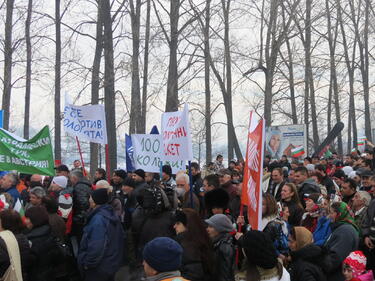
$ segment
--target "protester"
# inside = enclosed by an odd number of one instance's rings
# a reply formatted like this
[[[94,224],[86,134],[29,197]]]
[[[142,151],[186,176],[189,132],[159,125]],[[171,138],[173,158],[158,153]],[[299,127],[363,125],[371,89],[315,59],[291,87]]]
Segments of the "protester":
[[[69,168],[65,165],[60,165],[56,167],[55,168],[57,177],[58,176],[64,176],[68,178],[69,178],[69,172],[70,174]]]
[[[192,183],[193,190],[196,195],[199,196],[199,194],[203,185],[203,181],[201,175],[200,167],[198,163],[194,162],[192,162],[191,165]]]
[[[23,234],[24,228],[20,215],[16,211],[12,210],[5,210],[0,212],[0,220],[1,224],[0,229],[0,276],[3,276],[10,265],[10,261],[9,252],[13,255],[14,262],[18,262],[15,259],[15,255],[19,254],[20,258],[20,264],[15,266],[17,267],[20,266],[22,271],[22,280],[24,281],[33,280],[30,277],[30,273],[35,257],[31,252],[29,242],[25,235]],[[10,243],[6,240],[13,239],[8,237],[13,234],[16,240],[18,245],[18,249],[15,249],[12,247],[13,243]],[[5,241],[2,237],[2,234],[7,231],[11,232],[11,234],[6,234]]]
[[[212,215],[219,214],[225,214],[230,200],[228,193],[224,190],[220,188],[216,189],[215,189],[208,192],[204,195],[204,200],[206,209],[206,213],[207,217],[211,217]]]
[[[174,228],[177,235],[176,239],[183,248],[182,262],[180,267],[181,275],[188,280],[208,280],[213,279],[214,272],[213,263],[213,250],[210,243],[210,240],[204,225],[196,211],[187,208],[176,212]]]
[[[165,186],[163,187],[175,189],[176,187],[176,183],[173,178],[172,175],[172,169],[170,165],[163,165],[162,168],[162,184]]]
[[[366,219],[366,215],[368,207],[371,201],[371,197],[369,193],[365,191],[357,191],[354,196],[352,200],[352,209],[354,213],[355,222],[360,229],[362,229],[364,225],[364,220]]]
[[[233,187],[232,181],[231,174],[230,170],[226,169],[223,169],[219,171],[219,175],[220,187],[226,191],[232,200],[236,195],[236,189],[234,185]]]
[[[120,268],[123,254],[124,235],[120,221],[118,217],[115,213],[112,207],[108,205],[109,199],[107,189],[100,188],[93,191],[90,198],[90,205],[91,211],[87,218],[87,223],[84,229],[77,260],[82,276],[85,281],[110,281],[114,280],[115,272]]]
[[[72,187],[68,187],[68,178],[64,176],[55,176],[52,180],[49,188],[48,189],[50,195],[57,199],[61,194],[70,193],[70,195],[73,191],[73,189]]]
[[[217,214],[204,221],[208,224],[207,231],[209,236],[213,244],[214,251],[216,260],[216,264],[215,264],[217,280],[224,281],[234,281],[234,262],[235,254],[233,242],[233,239],[229,233],[233,231],[233,226],[231,222],[228,217],[223,214]]]
[[[324,269],[329,268],[329,261],[322,248],[318,246],[313,244],[313,236],[311,232],[307,229],[303,227],[292,227],[289,238],[289,246],[291,250],[290,254],[291,258],[290,271],[291,281],[309,280],[314,281],[323,281],[327,280],[326,273],[325,275]]]
[[[117,191],[121,190],[122,186],[122,183],[127,176],[127,172],[121,169],[116,169],[118,170],[114,170],[111,181],[111,183],[110,183],[113,188],[114,193],[117,193]]]
[[[346,203],[351,209],[352,207],[353,201],[353,197],[354,197],[357,191],[357,186],[354,180],[347,178],[348,179],[344,179],[341,185],[341,189],[342,201]]]
[[[213,171],[214,169],[215,173],[217,173],[221,170],[225,168],[223,164],[223,159],[224,159],[222,155],[218,154],[216,158],[216,160],[213,165]]]
[[[14,205],[20,197],[20,195],[16,187],[18,182],[17,175],[16,175],[12,173],[8,173],[10,174],[6,174],[3,178],[1,186],[0,186],[3,192],[7,193],[12,196],[13,202],[13,207]]]
[[[293,183],[288,183],[283,186],[281,193],[282,204],[287,206],[290,214],[288,221],[291,227],[292,226],[299,226],[301,222],[304,211],[300,201],[296,187]]]
[[[97,168],[95,171],[94,177],[94,181],[93,184],[95,185],[98,181],[103,180],[107,180],[106,175],[106,171],[102,168]]]
[[[336,202],[331,205],[330,212],[329,216],[332,222],[332,233],[324,245],[329,251],[329,255],[330,259],[331,267],[327,276],[329,281],[343,280],[342,267],[342,263],[347,256],[358,248],[359,238],[359,230],[351,214],[351,211],[346,203],[342,202]]]
[[[187,279],[182,278],[179,269],[181,265],[183,250],[181,246],[175,241],[170,238],[166,237],[158,237],[147,243],[144,248],[143,253],[143,263],[144,271],[146,275],[146,281],[166,281],[170,280],[177,281],[183,281]]]
[[[198,198],[194,192],[190,190],[190,180],[188,175],[184,173],[176,175],[176,187],[177,196],[179,200],[180,204],[179,204],[181,208],[191,208],[195,210],[199,213],[200,207],[200,202]]]
[[[250,230],[238,239],[239,244],[243,249],[246,259],[246,267],[244,272],[237,274],[236,278],[237,280],[256,281],[264,280],[271,281],[289,281],[290,277],[289,274],[278,259],[274,246],[269,236],[262,232],[254,230]]]
[[[145,174],[144,170],[140,169],[138,169],[134,171],[132,175],[133,180],[136,182],[136,187],[137,191],[141,191],[139,190],[146,188],[148,186],[145,180]]]
[[[374,175],[372,171],[367,170],[360,172],[361,182],[360,190],[363,190],[368,192],[371,191],[372,186],[371,185],[370,178]]]
[[[107,190],[109,200],[107,203],[111,206],[118,217],[121,218],[123,215],[123,209],[122,204],[119,198],[115,197],[115,196],[113,193],[113,189],[106,180],[101,180],[96,183],[96,189],[98,189],[103,188]]]
[[[220,187],[220,181],[218,176],[213,174],[206,176],[203,181],[203,186],[204,192],[208,192],[212,190]]]
[[[47,195],[46,194],[45,190],[41,187],[38,186],[33,188],[30,191],[30,202],[26,204],[25,210],[26,209],[27,209],[34,206],[38,206],[42,204],[42,198]]]
[[[343,274],[345,278],[345,280],[352,281],[372,281],[375,279],[374,278],[372,270],[367,271],[366,268],[366,258],[364,255],[361,251],[353,251],[355,252],[351,252],[349,256],[344,260],[343,265]]]
[[[276,201],[280,201],[281,199],[281,192],[282,188],[286,182],[284,179],[283,171],[282,168],[276,168],[272,170],[271,175],[272,181],[271,179],[270,184],[267,191],[269,193],[273,196],[275,197]]]
[[[320,214],[319,205],[319,200],[322,200],[321,194],[317,193],[313,193],[306,196],[305,201],[306,208],[305,209],[306,211],[302,217],[301,226],[306,227],[309,231],[313,233],[316,229],[318,222],[318,221]]]
[[[329,200],[327,196],[325,198],[323,195],[323,199],[319,202],[319,207],[320,217],[318,218],[318,222],[315,230],[313,233],[314,244],[320,246],[322,246],[331,234],[331,221],[328,216],[329,212]]]
[[[320,189],[318,185],[315,183],[313,179],[308,176],[308,172],[306,168],[304,167],[299,167],[295,170],[294,179],[296,184],[298,188],[298,194],[303,207],[305,207],[304,200],[305,194],[318,193],[320,193]]]
[[[325,166],[319,164],[315,166],[315,172],[321,175],[322,178],[321,183],[326,188],[328,197],[329,196],[331,196],[331,194],[335,194],[335,189],[334,184],[331,178],[327,175],[326,168]]]
[[[25,213],[26,221],[25,219],[26,225],[29,231],[26,235],[30,242],[32,254],[35,256],[35,260],[31,269],[29,280],[38,281],[55,280],[56,276],[55,270],[62,261],[59,249],[51,233],[51,229],[49,225],[49,221],[48,214],[44,206],[36,206],[28,209]]]

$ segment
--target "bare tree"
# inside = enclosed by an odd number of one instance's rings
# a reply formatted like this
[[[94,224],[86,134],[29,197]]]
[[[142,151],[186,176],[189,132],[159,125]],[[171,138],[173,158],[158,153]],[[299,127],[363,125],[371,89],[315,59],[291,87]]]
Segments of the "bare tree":
[[[25,139],[29,139],[29,135],[30,113],[30,104],[31,82],[31,72],[32,52],[30,32],[31,20],[32,15],[33,1],[29,0],[28,3],[27,16],[25,24],[25,30],[26,52],[26,79],[25,100],[25,104],[24,127],[24,132],[23,134]]]
[[[2,107],[4,116],[3,117],[3,125],[4,129],[8,130],[9,128],[10,111],[10,107],[12,84],[12,66],[13,48],[12,44],[13,44],[12,40],[13,20],[14,0],[7,0],[6,9],[5,35],[4,50],[4,83],[3,96]]]
[[[103,27],[102,10],[99,2],[98,7],[97,16],[96,31],[96,35],[95,52],[93,64],[92,68],[91,89],[91,104],[99,104],[100,76],[100,68],[103,49]],[[98,166],[98,162],[99,144],[94,143],[90,143],[90,172],[92,177],[94,176],[95,170]]]
[[[61,43],[61,21],[60,4],[61,6],[60,0],[55,0],[55,105],[54,103],[55,113],[54,117],[55,125],[55,160],[61,160],[61,100],[61,48],[62,50]]]
[[[114,59],[113,36],[112,24],[111,7],[109,0],[100,0],[99,2],[100,4],[104,28],[104,56],[105,60],[104,83],[104,96],[106,116],[106,121],[108,137],[109,156],[110,168],[112,170],[117,169],[117,150],[116,127],[115,95],[114,74]],[[111,173],[111,171],[106,172]]]

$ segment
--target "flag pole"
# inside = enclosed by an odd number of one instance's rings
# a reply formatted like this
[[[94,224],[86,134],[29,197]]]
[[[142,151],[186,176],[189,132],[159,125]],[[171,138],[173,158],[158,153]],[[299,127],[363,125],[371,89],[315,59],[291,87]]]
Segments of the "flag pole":
[[[82,165],[83,174],[86,178],[86,171],[84,166],[84,162],[82,153],[79,140],[77,136],[76,135],[76,140],[78,148],[78,150],[79,152]]]
[[[192,174],[191,165],[191,161],[188,161],[189,176],[190,188],[190,206],[193,210],[194,209],[193,192]]]
[[[105,146],[106,162],[107,179],[107,180],[109,183],[111,178],[110,167],[109,152],[109,148],[107,143]]]

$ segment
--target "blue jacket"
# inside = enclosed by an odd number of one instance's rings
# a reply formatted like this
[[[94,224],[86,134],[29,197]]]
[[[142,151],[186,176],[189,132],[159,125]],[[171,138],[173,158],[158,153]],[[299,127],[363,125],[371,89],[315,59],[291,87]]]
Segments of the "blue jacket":
[[[16,186],[13,186],[3,191],[11,195],[14,200],[13,205],[14,206],[19,198],[20,198],[20,195],[17,189],[16,190]]]
[[[87,224],[84,228],[83,235],[80,245],[77,261],[81,271],[85,276],[85,271],[94,272],[98,272],[98,277],[104,275],[109,276],[113,276],[121,266],[124,246],[124,234],[120,220],[110,205],[106,204],[97,207],[89,214]]]
[[[328,217],[322,216],[324,217],[319,218],[318,221],[316,229],[313,234],[314,242],[315,245],[321,246],[323,245],[330,235],[332,231],[330,226],[331,222]]]

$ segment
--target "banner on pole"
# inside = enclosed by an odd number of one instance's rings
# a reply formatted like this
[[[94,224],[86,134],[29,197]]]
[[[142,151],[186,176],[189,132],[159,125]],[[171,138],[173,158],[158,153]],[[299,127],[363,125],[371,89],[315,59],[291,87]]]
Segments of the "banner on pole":
[[[65,132],[71,136],[77,137],[81,140],[83,140],[95,143],[103,144],[103,145],[107,144],[107,134],[106,125],[105,110],[103,105],[97,105],[77,106],[70,104],[66,104],[64,108],[64,115],[63,124]]]
[[[162,114],[162,132],[163,148],[162,161],[189,161],[193,160],[192,146],[192,142],[190,133],[189,122],[189,113],[187,104],[185,104],[183,111],[167,112]]]
[[[54,162],[50,134],[48,126],[45,126],[39,133],[29,140],[25,140],[3,129],[0,129],[0,170],[8,171],[13,170],[17,170],[18,172],[30,174],[37,174],[51,176],[55,176],[54,166]]]
[[[244,171],[244,175],[241,202],[244,205],[248,206],[248,217],[252,230],[260,230],[262,218],[262,180],[263,172],[264,138],[265,134],[264,119],[262,119],[258,122],[251,111],[249,126],[247,147]]]
[[[163,161],[163,165],[167,164],[172,167],[172,173],[175,174],[179,171],[186,169],[185,165],[185,161],[164,161],[161,159],[163,152],[162,135],[156,134],[132,134],[131,137],[133,149],[134,169],[142,169],[147,172],[159,173],[160,169],[161,161]]]

